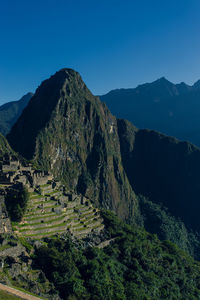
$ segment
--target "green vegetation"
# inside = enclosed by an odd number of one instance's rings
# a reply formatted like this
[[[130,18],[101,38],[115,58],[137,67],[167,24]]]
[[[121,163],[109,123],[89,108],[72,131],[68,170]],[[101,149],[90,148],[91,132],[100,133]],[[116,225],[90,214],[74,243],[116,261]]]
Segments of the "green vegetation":
[[[21,185],[20,189],[15,189],[13,188],[8,190],[8,192],[6,195],[5,202],[7,209],[7,210],[12,221],[17,222],[21,221],[21,220],[25,213],[28,203],[29,198],[29,194],[26,187],[22,186]]]
[[[31,251],[33,248],[33,246],[28,242],[26,238],[19,236],[18,239],[22,246],[24,246],[26,248],[27,252],[31,252]]]
[[[108,239],[115,238],[114,242],[103,249],[99,249],[94,247],[84,248],[80,244],[75,246],[69,236],[64,239],[60,238],[46,239],[47,245],[42,246],[35,251],[34,261],[37,267],[42,269],[49,280],[53,283],[63,299],[96,299],[137,300],[181,299],[200,299],[200,264],[194,261],[191,257],[171,243],[167,241],[161,242],[156,235],[149,234],[143,229],[136,226],[126,225],[111,213],[106,211],[102,213],[106,227],[106,234]]]
[[[27,223],[19,224],[18,227],[20,228],[24,227],[28,227],[37,225],[41,225],[41,221],[40,222],[32,223]],[[52,222],[56,222],[62,220],[65,216],[66,215],[62,215],[62,216],[55,218],[48,220],[50,221],[45,221],[45,224],[51,224]],[[44,217],[41,218],[41,215],[40,218],[41,219]]]
[[[200,238],[199,234],[187,229],[183,222],[178,218],[176,218],[170,214],[169,210],[162,205],[157,204],[152,202],[143,196],[140,195],[138,198],[143,219],[145,229],[149,232],[154,233],[158,235],[159,239],[164,240],[169,240],[174,243],[180,248],[187,252],[196,259],[200,260]]]
[[[200,159],[200,149],[187,142],[181,142],[176,139],[151,130],[138,130],[129,122],[125,120],[118,120],[118,131],[120,139],[121,151],[123,165],[131,185],[136,194],[142,194],[154,203],[159,203],[168,208],[170,214],[182,220],[187,228],[200,233],[200,225],[199,218],[200,202],[197,200],[200,193],[200,175],[199,171]]]
[[[35,293],[32,293],[24,289],[19,287],[14,287],[13,285],[13,288],[20,291],[32,296],[37,297],[38,297]],[[48,299],[40,296],[39,297],[41,299],[46,300]],[[18,297],[17,299],[19,299]]]

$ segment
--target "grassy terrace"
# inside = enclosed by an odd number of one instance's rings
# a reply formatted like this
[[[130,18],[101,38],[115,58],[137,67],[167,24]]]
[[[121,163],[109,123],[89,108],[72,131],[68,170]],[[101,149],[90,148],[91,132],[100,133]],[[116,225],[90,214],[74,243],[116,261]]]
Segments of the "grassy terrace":
[[[51,191],[53,192],[48,193],[50,192],[47,192],[47,195],[53,196],[54,195],[61,194],[61,192],[59,191]],[[44,192],[46,192],[45,190]]]
[[[31,193],[30,195],[30,199],[35,199],[44,198],[44,196],[36,193]]]
[[[46,219],[52,218],[50,219],[54,219],[54,217],[57,218],[58,216],[58,214],[52,213],[51,214],[47,213],[45,214],[43,214],[36,217],[30,218],[29,217],[25,218],[24,219],[24,220],[29,222],[33,221],[33,222],[40,219],[45,219],[46,221],[44,222],[49,221]]]
[[[44,184],[39,186],[41,187],[39,188],[45,188],[51,186],[48,184]]]
[[[63,229],[59,230],[56,230],[51,232],[41,233],[28,234],[24,234],[25,237],[35,238],[39,239],[37,238],[42,238],[46,236],[52,236],[57,234],[62,233],[66,231],[66,229],[63,230]]]
[[[43,224],[40,222],[42,221],[34,223],[28,223],[30,224],[26,223],[18,225],[19,228],[24,227],[30,227],[39,225]],[[45,224],[51,224],[52,222],[56,222],[64,219],[65,217],[65,215],[60,216],[62,217],[57,217],[53,219],[46,221],[45,220]]]
[[[8,244],[4,245],[0,247],[0,251],[1,251],[11,248],[12,246]]]
[[[26,232],[30,230],[31,231],[37,231],[48,230],[53,228],[62,227],[66,227],[67,222],[66,224],[66,222],[64,222],[50,226],[47,226],[43,227],[45,226],[36,227],[32,229],[26,230],[28,229],[22,229],[18,231],[20,232]],[[40,225],[42,225],[41,223]]]
[[[63,195],[60,191],[52,189],[51,185],[46,184],[39,187],[41,192],[42,193],[46,193],[45,196],[40,194],[37,192],[29,192],[30,198],[27,210],[25,215],[21,223],[14,224],[14,228],[18,233],[19,235],[30,238],[40,238],[65,232],[69,230],[76,236],[81,236],[85,235],[94,229],[102,227],[100,215],[98,213],[98,209],[94,209],[91,205],[87,206],[85,204],[81,204],[79,198],[74,201],[65,201],[67,207],[63,208],[56,200],[52,200],[50,197],[56,195],[59,201],[59,195]],[[54,209],[58,208],[58,210],[54,211]]]
[[[38,216],[40,215],[35,213],[37,212],[33,213],[27,214],[24,215],[24,220],[31,219],[30,217],[32,217],[33,215],[33,218],[36,214]],[[45,213],[41,214],[41,216],[49,215],[54,214],[56,213],[51,212],[53,213],[47,212],[43,212]]]
[[[46,200],[42,201],[32,202],[32,205],[29,206],[29,208],[37,208],[37,206],[42,204],[43,205],[50,204],[54,204],[54,205],[58,202],[54,200]]]

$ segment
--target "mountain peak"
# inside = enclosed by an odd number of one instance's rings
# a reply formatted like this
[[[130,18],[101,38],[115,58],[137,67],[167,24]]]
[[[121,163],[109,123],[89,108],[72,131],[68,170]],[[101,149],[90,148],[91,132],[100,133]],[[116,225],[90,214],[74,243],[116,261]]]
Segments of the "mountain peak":
[[[54,95],[57,91],[58,94],[62,93],[68,94],[68,96],[72,96],[72,95],[77,93],[78,90],[87,90],[87,88],[79,73],[76,71],[70,68],[62,68],[54,74],[44,81],[42,83],[39,87],[36,92],[36,96],[39,91],[40,95],[42,90],[44,90],[46,94],[47,90],[55,90],[53,91]]]
[[[168,80],[164,77],[164,76],[160,78],[153,82],[154,83],[168,84],[173,85],[173,83]]]
[[[162,82],[168,81],[164,76],[161,77],[157,80],[160,81],[164,81]]]
[[[76,71],[74,69],[68,68],[63,68],[59,70],[52,76],[62,75],[61,74],[65,76],[76,77],[76,76],[80,77],[80,74]]]
[[[62,68],[55,73],[58,73],[63,72],[71,74],[73,74],[77,73],[78,75],[78,72],[71,68]]]

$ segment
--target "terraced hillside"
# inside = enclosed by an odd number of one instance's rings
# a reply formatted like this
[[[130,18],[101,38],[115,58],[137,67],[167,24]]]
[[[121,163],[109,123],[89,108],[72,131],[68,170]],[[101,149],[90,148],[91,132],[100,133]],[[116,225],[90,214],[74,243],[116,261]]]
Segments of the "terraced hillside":
[[[90,201],[86,198],[82,196],[70,193],[64,192],[61,187],[50,184],[44,184],[34,190],[30,189],[29,192],[30,198],[26,214],[24,216],[21,222],[16,224],[13,229],[19,235],[31,238],[41,238],[68,231],[73,235],[79,238],[86,236],[89,233],[93,231],[99,231],[104,228],[103,221],[100,216],[99,210],[93,207]]]

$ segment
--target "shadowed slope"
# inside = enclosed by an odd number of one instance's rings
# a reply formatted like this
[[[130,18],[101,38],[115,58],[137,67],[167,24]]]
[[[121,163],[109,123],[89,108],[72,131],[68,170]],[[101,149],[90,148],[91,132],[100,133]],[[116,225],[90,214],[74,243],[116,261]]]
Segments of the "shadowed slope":
[[[135,192],[147,196],[151,201],[164,204],[170,210],[172,214],[179,217],[189,226],[196,230],[200,230],[199,215],[200,203],[199,199],[200,191],[200,174],[199,170],[200,162],[200,149],[189,143],[185,142],[181,142],[174,138],[168,137],[155,131],[147,130],[139,130],[127,121],[122,120],[118,120],[118,128],[120,139],[123,164],[130,182]]]

